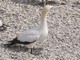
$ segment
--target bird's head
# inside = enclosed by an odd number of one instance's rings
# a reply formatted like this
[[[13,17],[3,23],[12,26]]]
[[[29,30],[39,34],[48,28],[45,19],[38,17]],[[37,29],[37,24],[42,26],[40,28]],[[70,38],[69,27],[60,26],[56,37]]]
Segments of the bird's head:
[[[47,13],[53,6],[51,5],[47,5],[43,7],[43,11]]]
[[[46,20],[46,17],[48,13],[53,6],[49,5],[47,5],[43,7],[42,16],[41,15],[42,19],[42,20]]]

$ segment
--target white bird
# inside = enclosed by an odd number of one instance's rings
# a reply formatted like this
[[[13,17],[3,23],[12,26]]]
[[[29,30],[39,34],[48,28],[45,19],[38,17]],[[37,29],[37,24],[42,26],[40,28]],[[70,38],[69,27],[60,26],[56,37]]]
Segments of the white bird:
[[[6,30],[6,26],[8,25],[3,24],[2,20],[0,20],[0,31],[2,31]]]
[[[17,44],[27,44],[25,45],[29,48],[31,48],[31,53],[32,51],[33,46],[34,48],[35,43],[42,40],[46,37],[48,33],[48,28],[47,23],[46,19],[47,21],[46,17],[49,11],[52,7],[51,5],[48,5],[44,6],[41,18],[41,22],[40,22],[39,26],[29,29],[28,29],[20,34],[20,35],[15,38],[11,41],[10,40],[8,44],[5,45],[9,46]]]
[[[3,24],[1,20],[0,19],[0,28]]]

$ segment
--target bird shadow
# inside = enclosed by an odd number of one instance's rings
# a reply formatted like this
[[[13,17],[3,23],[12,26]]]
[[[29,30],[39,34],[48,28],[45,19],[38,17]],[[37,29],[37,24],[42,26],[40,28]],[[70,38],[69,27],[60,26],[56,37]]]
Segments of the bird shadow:
[[[29,52],[30,49],[23,45],[24,46],[20,45],[16,45],[12,46],[9,47],[4,44],[1,44],[0,46],[4,48],[6,49],[4,50],[8,49],[8,51],[17,52],[27,52],[33,55],[40,55],[42,50],[44,49],[42,48],[34,48],[32,53]]]

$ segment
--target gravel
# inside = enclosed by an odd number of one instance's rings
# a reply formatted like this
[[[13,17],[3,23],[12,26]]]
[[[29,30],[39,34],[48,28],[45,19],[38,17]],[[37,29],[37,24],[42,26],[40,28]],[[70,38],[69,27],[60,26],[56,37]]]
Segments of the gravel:
[[[41,2],[40,1],[36,1],[33,3],[34,2],[29,2],[26,0],[0,0],[0,20],[2,20],[4,24],[8,25],[7,30],[2,32],[1,30],[0,33],[0,60],[80,60],[80,1],[78,0],[57,0],[58,2],[54,1],[57,3],[54,4],[48,3],[54,6],[53,7],[49,13],[47,17],[48,19],[47,18],[48,23],[49,33],[46,39],[39,43],[35,45],[36,50],[38,48],[43,48],[42,50],[38,49],[38,53],[40,51],[41,54],[30,54],[26,48],[26,47],[21,45],[17,46],[13,46],[9,48],[4,46],[4,44],[11,40],[17,36],[23,31],[25,31],[25,29],[28,29],[32,27],[37,26],[38,23],[39,25],[41,12],[42,10],[42,6],[41,6],[37,4]],[[66,4],[63,4],[64,3]]]

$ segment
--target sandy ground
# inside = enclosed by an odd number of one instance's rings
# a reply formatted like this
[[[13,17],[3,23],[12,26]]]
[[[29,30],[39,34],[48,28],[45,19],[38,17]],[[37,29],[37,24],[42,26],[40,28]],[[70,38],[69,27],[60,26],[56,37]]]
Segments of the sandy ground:
[[[14,38],[23,31],[27,28],[27,29],[38,25],[36,24],[39,24],[40,20],[40,18],[42,6],[39,5],[34,3],[33,5],[33,3],[29,3],[25,0],[21,1],[22,0],[0,0],[0,21],[1,19],[4,23],[5,24],[10,26],[6,28],[8,29],[7,30],[3,32],[0,32],[0,60],[80,60],[80,5],[79,0],[57,0],[60,2],[55,4],[51,4],[53,5],[53,7],[49,13],[47,19],[48,17],[47,22],[48,20],[49,33],[46,39],[39,43],[35,45],[35,48],[43,48],[42,50],[38,49],[36,49],[42,53],[37,55],[33,54],[30,54],[26,48],[25,46],[15,46],[8,48],[3,45]],[[66,3],[64,4],[60,4],[61,2]]]

